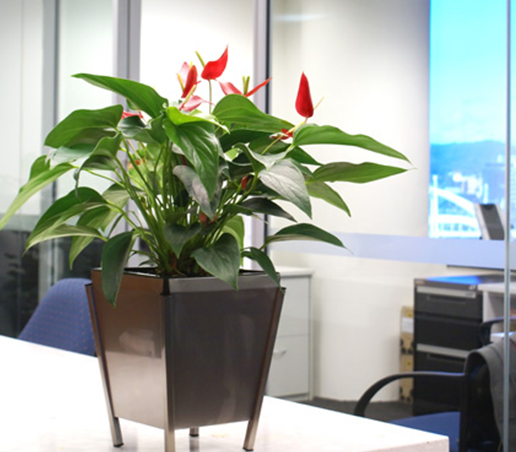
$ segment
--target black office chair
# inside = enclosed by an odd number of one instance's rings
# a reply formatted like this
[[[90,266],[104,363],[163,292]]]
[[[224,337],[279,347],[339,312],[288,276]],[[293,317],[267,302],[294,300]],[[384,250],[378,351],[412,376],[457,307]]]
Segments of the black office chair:
[[[29,321],[19,336],[23,340],[75,352],[93,356],[95,352],[94,338],[89,311],[85,285],[90,283],[90,279],[76,278],[62,279],[52,286],[40,302]]]
[[[463,373],[435,372],[418,371],[397,374],[386,377],[373,384],[362,396],[357,403],[354,411],[355,415],[364,416],[368,404],[377,392],[389,383],[403,378],[430,379],[435,382],[437,391],[440,381],[453,379],[459,382],[460,390],[460,404],[459,411],[423,415],[391,421],[394,424],[449,436],[450,452],[494,452],[499,450],[502,415],[502,399],[501,388],[503,361],[503,340],[490,345],[491,328],[494,324],[502,322],[504,318],[498,318],[483,323],[480,328],[480,337],[483,347],[468,354]],[[511,341],[511,371],[516,368],[516,335]]]

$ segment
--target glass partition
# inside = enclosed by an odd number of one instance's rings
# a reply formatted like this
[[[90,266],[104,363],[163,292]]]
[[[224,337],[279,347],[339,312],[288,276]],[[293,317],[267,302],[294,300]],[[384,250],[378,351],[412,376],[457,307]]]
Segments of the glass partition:
[[[502,221],[511,201],[505,187],[507,37],[505,1],[397,1],[326,0],[317,2],[274,0],[271,23],[271,112],[299,124],[294,105],[300,73],[304,71],[309,80],[314,104],[323,98],[310,122],[336,125],[350,134],[367,134],[407,154],[414,167],[405,174],[366,185],[332,184],[350,206],[351,218],[318,200],[313,202],[314,223],[337,234],[349,249],[341,250],[307,242],[272,245],[270,249],[274,262],[282,268],[304,268],[310,275],[312,393],[317,404],[347,411],[370,384],[384,376],[411,369],[462,372],[468,351],[481,346],[477,333],[482,320],[504,315],[504,271],[506,254],[503,240],[480,240],[481,230],[474,204],[498,205]],[[435,389],[406,383],[385,388],[376,399],[397,414],[437,410],[434,398],[453,408],[457,388],[443,389],[437,397]],[[388,162],[372,154],[320,145],[312,154],[321,162],[332,160]],[[271,218],[270,226],[274,231],[288,223]],[[478,33],[480,28],[494,32]]]

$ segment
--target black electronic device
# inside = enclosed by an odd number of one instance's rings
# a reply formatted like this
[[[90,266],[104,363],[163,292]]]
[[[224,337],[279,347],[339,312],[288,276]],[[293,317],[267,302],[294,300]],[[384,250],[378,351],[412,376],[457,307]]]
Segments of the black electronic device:
[[[481,232],[482,239],[489,240],[504,240],[504,228],[502,212],[500,205],[489,203],[487,204],[475,204],[475,210]]]

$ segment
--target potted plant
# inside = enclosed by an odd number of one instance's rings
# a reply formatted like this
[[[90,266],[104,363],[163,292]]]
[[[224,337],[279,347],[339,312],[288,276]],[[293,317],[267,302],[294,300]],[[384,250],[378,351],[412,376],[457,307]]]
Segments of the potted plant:
[[[252,419],[245,448],[252,446],[281,304],[278,275],[264,249],[268,244],[282,240],[311,239],[342,246],[340,239],[312,224],[300,223],[277,202],[289,202],[311,217],[311,197],[322,199],[349,215],[347,204],[329,183],[342,181],[360,183],[373,181],[406,171],[403,167],[366,162],[357,164],[342,161],[320,164],[306,150],[308,146],[329,144],[357,147],[409,163],[405,155],[365,135],[350,135],[337,128],[308,123],[314,112],[307,77],[302,74],[295,106],[303,121],[297,125],[260,111],[248,97],[268,83],[269,79],[249,91],[249,79],[245,77],[242,92],[229,82],[221,81],[229,55],[227,47],[220,59],[203,63],[200,75],[196,65],[185,63],[178,75],[182,94],[172,102],[162,97],[153,88],[131,80],[80,73],[74,76],[124,97],[132,113],[117,105],[97,110],[76,110],[59,123],[47,136],[44,144],[53,150],[33,163],[29,179],[0,221],[0,229],[29,197],[72,170],[77,185],[70,193],[54,202],[39,220],[27,242],[27,248],[48,239],[71,236],[70,264],[93,239],[104,240],[100,273],[94,271],[91,299],[111,415],[117,419],[117,395],[113,396],[113,382],[123,373],[112,370],[107,358],[124,359],[130,350],[136,357],[129,369],[147,369],[148,373],[132,379],[144,383],[154,365],[174,373],[174,384],[165,378],[156,400],[164,399],[171,414],[143,421],[166,428],[168,450],[172,450],[174,426],[195,426],[232,420]],[[249,383],[255,392],[244,407],[235,407],[243,397],[234,394],[225,401],[218,400],[227,385],[222,381],[213,402],[214,409],[239,414],[227,416],[211,414],[196,424],[194,413],[181,420],[182,412],[192,406],[189,398],[177,400],[189,391],[187,382],[203,371],[194,366],[190,371],[177,370],[172,364],[182,353],[185,362],[198,352],[179,346],[192,341],[209,345],[218,334],[222,342],[247,343],[250,330],[266,330],[262,343],[249,349],[260,356],[260,365],[246,367],[245,375],[252,369],[260,374]],[[266,237],[262,246],[243,248],[244,217],[260,214],[282,217],[293,223]],[[249,302],[231,319],[222,306],[242,303],[233,300],[234,294],[242,292],[244,298],[262,299],[267,294],[272,301],[264,307],[267,319],[251,320]],[[81,183],[84,172],[108,180],[112,184],[102,194]],[[261,284],[254,284],[255,275],[242,275],[240,267],[243,256],[256,261],[266,274],[257,276]],[[106,326],[99,317],[108,316],[118,325],[123,312],[143,320],[122,328]],[[144,276],[125,271],[131,254],[144,256]],[[180,323],[197,319],[202,327],[197,332],[177,333]],[[193,314],[185,312],[195,288],[204,294]],[[204,335],[209,318],[225,325],[222,329]],[[213,106],[212,93],[218,84],[225,95]],[[139,279],[152,295],[145,304],[138,301],[143,297]],[[122,410],[129,419],[142,420],[128,408]],[[218,375],[216,363],[210,372],[223,381],[228,375]],[[209,92],[207,101],[197,94],[205,87]],[[153,305],[157,312],[148,317],[144,310]],[[163,315],[176,319],[170,324],[161,323]],[[119,224],[126,224],[125,232],[114,232]],[[238,351],[243,363],[249,350]],[[228,330],[237,332],[229,342]],[[207,386],[200,382],[196,392]],[[203,311],[208,320],[199,320]],[[206,406],[209,396],[203,395]]]

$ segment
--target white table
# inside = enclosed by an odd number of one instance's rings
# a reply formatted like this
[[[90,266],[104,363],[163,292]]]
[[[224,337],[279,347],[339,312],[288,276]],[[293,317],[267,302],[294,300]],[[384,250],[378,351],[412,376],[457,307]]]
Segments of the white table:
[[[5,452],[105,452],[164,451],[163,430],[127,421],[120,420],[125,444],[121,449],[112,446],[98,364],[95,358],[42,346],[0,336],[0,451]],[[257,452],[326,451],[361,452],[369,451],[432,452],[444,452],[448,450],[448,439],[440,436],[277,399],[265,397],[255,448]],[[199,438],[189,438],[187,430],[176,431],[176,447],[178,451],[221,452],[241,451],[247,423],[238,423],[201,428]]]

